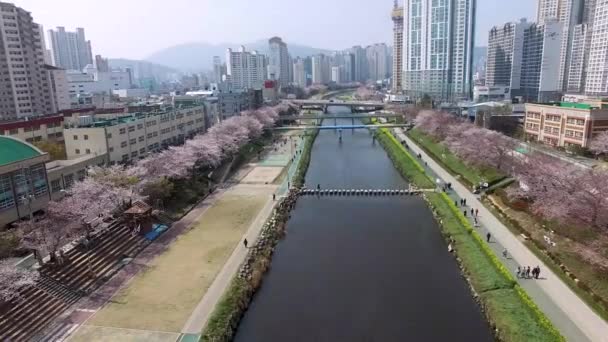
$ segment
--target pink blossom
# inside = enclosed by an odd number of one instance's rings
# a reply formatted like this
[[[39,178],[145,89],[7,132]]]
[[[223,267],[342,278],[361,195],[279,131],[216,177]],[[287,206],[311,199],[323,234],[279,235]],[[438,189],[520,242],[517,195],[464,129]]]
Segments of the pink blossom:
[[[596,154],[597,155],[603,154],[607,154],[608,152],[608,131],[604,131],[593,138],[589,146],[589,150]]]
[[[20,298],[20,292],[23,288],[34,285],[39,277],[39,273],[16,267],[5,261],[0,261],[0,302],[7,302],[11,300]]]

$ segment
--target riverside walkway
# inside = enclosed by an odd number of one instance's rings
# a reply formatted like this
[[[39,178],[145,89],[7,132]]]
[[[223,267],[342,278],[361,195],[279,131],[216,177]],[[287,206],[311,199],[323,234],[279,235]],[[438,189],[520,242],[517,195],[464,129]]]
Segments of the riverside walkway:
[[[508,269],[514,272],[518,265],[535,267],[540,265],[541,271],[541,279],[537,280],[525,279],[518,279],[520,284],[560,331],[568,341],[581,341],[608,342],[608,324],[585,303],[553,272],[521,242],[519,238],[515,235],[486,208],[474,194],[447,171],[437,163],[422,149],[415,142],[405,135],[402,129],[394,129],[395,136],[401,141],[406,141],[413,153],[421,155],[427,169],[428,174],[435,178],[439,178],[445,183],[452,183],[452,190],[449,195],[456,200],[460,198],[466,199],[467,211],[472,208],[480,210],[478,220],[480,224],[479,231],[483,237],[488,231],[492,237],[490,246],[495,253]],[[506,248],[511,259],[506,259],[501,256],[501,251]]]

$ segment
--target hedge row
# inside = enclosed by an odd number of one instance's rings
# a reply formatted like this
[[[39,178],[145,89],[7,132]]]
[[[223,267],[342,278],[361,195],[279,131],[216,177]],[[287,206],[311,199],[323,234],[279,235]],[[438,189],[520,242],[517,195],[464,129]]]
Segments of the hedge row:
[[[416,159],[410,154],[406,150],[392,134],[385,128],[379,128],[376,132],[376,137],[380,144],[382,145],[398,171],[408,179],[415,185],[422,188],[434,188],[435,186],[433,181],[424,171],[424,169]]]
[[[507,341],[566,341],[544,314],[517,283],[509,270],[505,267],[475,230],[450,198],[444,193],[428,193],[425,197],[441,227],[443,232],[452,242],[464,275],[471,285],[485,313],[488,320],[494,328],[497,339]],[[427,187],[431,179],[413,156],[386,130],[380,130],[377,135],[379,140],[385,148],[398,169],[402,174],[419,187]]]
[[[310,162],[312,147],[317,136],[319,132],[319,128],[312,131],[312,135],[306,137],[306,141],[304,143],[304,147],[302,151],[302,155],[298,167],[294,176],[293,182],[294,186],[299,188],[303,186],[305,182],[305,176]]]

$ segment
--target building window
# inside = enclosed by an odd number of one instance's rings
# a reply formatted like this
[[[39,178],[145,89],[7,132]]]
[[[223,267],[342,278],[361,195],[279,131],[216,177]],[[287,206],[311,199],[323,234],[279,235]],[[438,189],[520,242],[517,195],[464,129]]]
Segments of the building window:
[[[145,154],[146,150],[146,148],[141,148],[139,151],[140,154]]]
[[[39,165],[35,166],[30,169],[30,176],[31,182],[33,186],[34,196],[39,197],[46,194],[47,190],[46,173],[46,169],[44,163]]]
[[[11,185],[10,175],[4,175],[0,177],[0,210],[8,208],[13,207],[15,202]]]
[[[140,136],[138,139],[139,142],[143,142],[145,139],[145,137],[144,136]]]
[[[107,133],[107,139],[111,139],[112,137],[112,133]]]
[[[87,148],[85,151],[86,154],[90,154],[91,152],[91,150]]]
[[[9,134],[12,135],[17,135],[18,133],[18,129],[10,129]]]
[[[89,136],[88,138],[88,135],[84,135],[84,140],[88,140]]]
[[[73,140],[78,140],[78,136],[76,135],[74,135],[73,138]]]
[[[56,179],[51,181],[51,192],[54,193],[59,192],[61,189],[60,179]]]
[[[127,143],[128,142],[125,141],[121,142],[121,148],[127,147]]]
[[[131,154],[131,156],[132,158],[137,157],[138,153],[137,151],[133,151]]]
[[[80,149],[75,149],[75,154],[80,154]]]
[[[132,139],[131,138],[129,142],[131,146],[132,145],[136,144],[136,142],[137,142],[135,138]]]
[[[108,150],[110,153],[114,151],[114,148],[113,147],[109,147]]]
[[[125,134],[126,133],[126,129],[124,128],[120,128],[119,131],[120,134]]]
[[[134,132],[135,130],[135,126],[129,126],[128,129],[129,132]]]
[[[74,176],[73,174],[69,174],[64,176],[64,180],[66,188],[68,188],[72,186],[74,182]]]
[[[140,129],[143,129],[143,124],[138,124],[137,127],[138,131]]]
[[[124,154],[123,156],[122,154],[122,161],[124,162],[128,161],[129,157],[129,156],[128,154]]]

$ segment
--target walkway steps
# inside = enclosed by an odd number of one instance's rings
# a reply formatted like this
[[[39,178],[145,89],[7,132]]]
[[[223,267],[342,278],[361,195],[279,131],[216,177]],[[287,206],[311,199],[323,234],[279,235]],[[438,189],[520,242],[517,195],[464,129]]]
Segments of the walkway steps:
[[[133,257],[151,243],[140,234],[132,234],[127,226],[117,220],[111,224],[104,230],[91,237],[90,249],[79,244],[64,253],[64,265],[44,265],[39,271],[41,276],[36,284],[21,291],[22,300],[16,300],[10,303],[8,309],[0,315],[0,341],[30,341],[44,339],[43,330],[51,323],[82,297],[106,281],[124,264],[123,260],[127,257]],[[62,329],[50,329],[56,335],[61,335]]]

